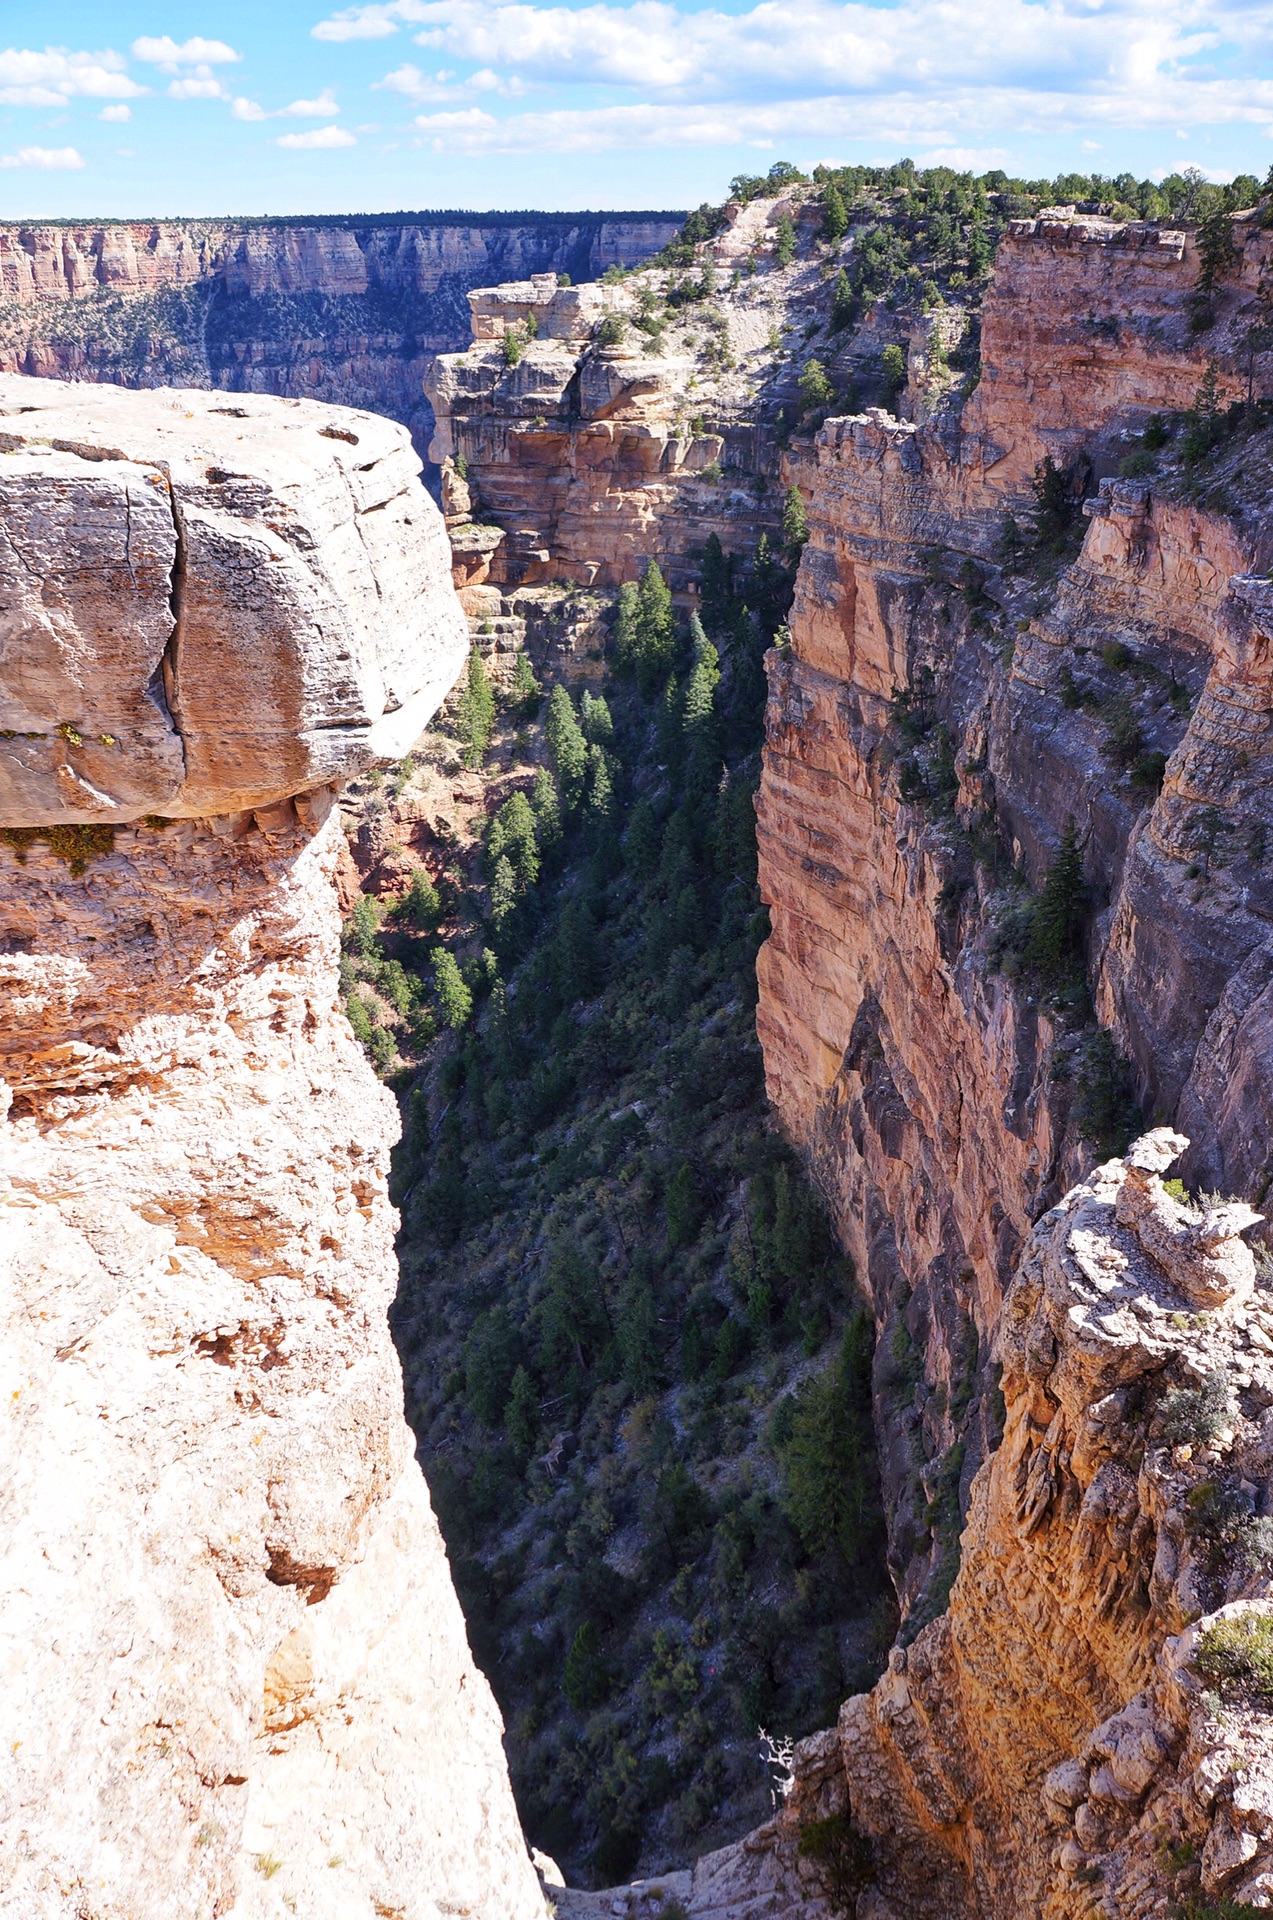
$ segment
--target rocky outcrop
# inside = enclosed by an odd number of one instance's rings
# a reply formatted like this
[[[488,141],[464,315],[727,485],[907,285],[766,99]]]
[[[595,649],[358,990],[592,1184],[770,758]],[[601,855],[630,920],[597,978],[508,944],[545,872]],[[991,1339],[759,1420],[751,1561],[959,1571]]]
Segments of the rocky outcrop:
[[[433,423],[420,384],[435,353],[462,345],[468,334],[467,290],[506,278],[550,271],[586,281],[612,266],[634,264],[662,246],[677,230],[679,214],[628,215],[408,215],[313,222],[188,222],[0,227],[0,369],[47,377],[111,381],[127,386],[181,385],[282,395],[368,408],[410,425],[422,449]]]
[[[1144,1920],[1191,1894],[1268,1906],[1273,1896],[1272,1728],[1266,1699],[1239,1683],[1214,1692],[1215,1625],[1268,1614],[1268,1574],[1256,1514],[1269,1496],[1273,1318],[1240,1233],[1260,1217],[1244,1208],[1201,1214],[1174,1201],[1159,1178],[1188,1142],[1162,1128],[1074,1189],[1034,1227],[1007,1295],[995,1344],[1005,1408],[1003,1443],[976,1478],[950,1611],[891,1657],[889,1674],[842,1709],[837,1734],[809,1741],[795,1756],[796,1792],[772,1842],[812,1815],[847,1814],[869,1840],[871,1893],[862,1893],[857,1912],[924,1920],[1032,1913],[1058,1920],[1082,1914]],[[1221,1383],[1210,1423],[1198,1409],[1203,1383]]]
[[[398,1118],[338,1011],[333,783],[383,752],[382,714],[427,711],[462,658],[463,625],[446,579],[442,532],[400,428],[276,400],[216,418],[204,394],[127,397],[8,381],[0,489],[14,583],[3,665],[6,712],[39,725],[7,729],[16,770],[0,811],[1,1221],[6,1373],[0,1655],[7,1719],[0,1783],[0,1906],[18,1917],[268,1914],[536,1917],[543,1909],[508,1789],[496,1707],[470,1658],[438,1531],[410,1445],[385,1313],[396,1282],[386,1165]],[[54,763],[47,727],[58,712],[65,758]]]

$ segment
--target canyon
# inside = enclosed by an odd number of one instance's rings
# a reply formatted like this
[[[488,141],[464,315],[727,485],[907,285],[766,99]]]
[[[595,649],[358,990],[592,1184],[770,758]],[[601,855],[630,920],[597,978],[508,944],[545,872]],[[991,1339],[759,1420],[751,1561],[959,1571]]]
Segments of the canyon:
[[[395,1283],[386,1172],[395,1116],[339,1011],[334,870],[396,898],[414,864],[373,830],[340,850],[338,784],[406,754],[472,653],[509,687],[519,657],[559,688],[602,683],[616,594],[658,561],[685,611],[713,620],[705,553],[713,536],[742,608],[720,649],[739,658],[783,555],[799,565],[771,650],[757,813],[760,888],[769,912],[756,1017],[770,1103],[822,1195],[874,1329],[873,1395],[889,1567],[902,1621],[885,1673],[824,1731],[777,1750],[774,1818],[687,1868],[595,1894],[548,1885],[563,1916],[967,1920],[1234,1914],[1273,1906],[1273,1727],[1269,1707],[1273,1332],[1262,1211],[1269,1187],[1273,639],[1264,319],[1273,290],[1267,208],[1232,213],[1203,311],[1198,232],[1051,207],[1006,222],[984,296],[838,307],[831,277],[866,233],[824,240],[816,188],[736,204],[692,251],[693,291],[666,264],[568,290],[528,248],[510,281],[468,289],[473,341],[411,361],[430,408],[330,363],[339,393],[432,430],[444,512],[426,500],[404,432],[367,412],[194,391],[140,395],[3,376],[0,490],[9,592],[0,770],[5,931],[5,1242],[12,1287],[10,1692],[22,1725],[3,1757],[14,1913],[276,1912],[285,1895],[317,1914],[543,1911],[506,1777],[494,1702],[471,1657],[422,1479],[411,1459],[384,1310]],[[892,407],[838,408],[836,394],[883,398],[882,352],[900,348],[907,377]],[[418,1181],[447,1113],[438,1098],[409,1146]],[[806,360],[817,353],[833,384],[810,405]],[[428,1350],[408,1325],[409,1371],[428,1374]]]
[[[468,331],[467,291],[506,277],[546,271],[584,280],[640,260],[674,236],[680,214],[489,215],[428,213],[317,220],[21,224],[0,225],[0,370],[51,378],[104,381],[139,387],[174,385],[289,396],[368,408],[409,425],[422,452],[433,424],[421,382],[436,353],[462,344]]]

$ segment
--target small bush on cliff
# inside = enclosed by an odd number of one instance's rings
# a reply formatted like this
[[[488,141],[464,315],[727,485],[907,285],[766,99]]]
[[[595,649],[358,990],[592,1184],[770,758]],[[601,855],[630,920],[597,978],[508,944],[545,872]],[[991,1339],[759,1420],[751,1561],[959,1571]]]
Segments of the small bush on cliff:
[[[799,377],[799,391],[801,412],[805,415],[830,408],[836,398],[835,389],[827,375],[823,362],[815,357],[806,361]]]
[[[897,343],[890,343],[881,351],[881,367],[883,378],[883,389],[880,403],[889,411],[896,412],[900,395],[907,382],[907,364],[905,350]]]
[[[817,1869],[828,1901],[835,1913],[850,1914],[856,1910],[856,1898],[870,1884],[873,1870],[872,1848],[869,1838],[856,1828],[848,1810],[805,1824],[800,1831],[797,1847],[800,1857],[813,1863]]]
[[[1036,505],[1035,536],[1036,546],[1042,551],[1056,555],[1063,554],[1078,521],[1080,503],[1073,476],[1069,471],[1058,468],[1050,453],[1036,469],[1032,485]]]
[[[1225,1370],[1218,1368],[1211,1371],[1199,1387],[1174,1389],[1165,1395],[1160,1410],[1166,1436],[1171,1444],[1209,1444],[1234,1417],[1236,1412]]]
[[[1251,1612],[1222,1618],[1206,1628],[1200,1639],[1195,1661],[1200,1672],[1217,1682],[1223,1692],[1253,1695],[1266,1702],[1273,1699],[1273,1616]]]

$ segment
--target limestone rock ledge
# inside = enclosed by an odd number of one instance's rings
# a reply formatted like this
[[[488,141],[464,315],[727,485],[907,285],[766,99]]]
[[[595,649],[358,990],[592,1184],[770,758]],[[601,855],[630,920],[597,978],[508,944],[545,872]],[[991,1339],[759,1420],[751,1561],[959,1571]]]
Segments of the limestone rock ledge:
[[[406,752],[459,673],[468,639],[457,602],[441,590],[451,565],[444,529],[418,479],[419,462],[403,429],[377,416],[295,401],[163,389],[140,394],[104,386],[74,386],[0,375],[0,818],[12,825],[129,820],[150,813],[190,817],[267,804]]]
[[[397,1116],[350,1034],[337,1000],[339,925],[332,877],[341,836],[326,788],[278,804],[122,824],[77,874],[55,835],[0,846],[0,1312],[3,1319],[0,1586],[0,1911],[25,1920],[213,1920],[213,1916],[429,1920],[459,1911],[492,1920],[538,1920],[544,1908],[515,1815],[492,1695],[471,1661],[438,1530],[410,1446],[385,1311],[396,1281],[386,1167]],[[305,563],[263,565],[251,610],[269,617],[279,640],[272,685],[293,685],[306,630],[292,625],[288,581]],[[47,605],[64,605],[83,577],[83,547],[47,535]],[[66,650],[58,670],[83,669],[77,713],[92,718],[112,677],[102,652]],[[421,618],[445,632],[456,614],[449,584],[420,571]],[[128,630],[146,586],[116,589],[116,621],[92,629],[102,642]],[[139,451],[125,485],[144,499],[146,464],[122,394],[118,436]],[[372,554],[363,577],[392,604],[393,573]],[[217,629],[229,652],[245,638],[228,601]],[[86,484],[78,471],[50,483],[54,505]],[[323,452],[320,409],[304,409],[304,433]],[[293,531],[303,529],[304,488],[293,495]],[[224,709],[242,727],[252,708]]]

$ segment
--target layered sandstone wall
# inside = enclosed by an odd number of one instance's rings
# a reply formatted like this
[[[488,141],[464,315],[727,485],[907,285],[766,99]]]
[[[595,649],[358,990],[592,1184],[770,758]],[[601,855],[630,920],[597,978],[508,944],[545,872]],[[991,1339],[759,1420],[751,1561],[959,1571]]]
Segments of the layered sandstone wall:
[[[981,385],[919,428],[878,413],[827,424],[795,466],[811,519],[786,654],[773,657],[768,741],[759,803],[761,879],[774,930],[761,955],[759,1021],[771,1097],[816,1169],[884,1332],[876,1377],[893,1518],[891,1553],[905,1603],[929,1618],[955,1563],[955,1530],[977,1464],[991,1442],[989,1353],[1005,1290],[1028,1225],[1091,1160],[1074,1118],[1090,1045],[1031,982],[997,966],[1001,930],[1024,901],[1012,867],[1037,888],[1071,817],[1081,833],[1092,907],[1088,954],[1100,1017],[1128,1058],[1143,1111],[1191,1130],[1190,1180],[1260,1196],[1269,1178],[1266,974],[1273,881],[1265,856],[1270,707],[1264,594],[1247,576],[1268,567],[1266,520],[1233,483],[1227,514],[1174,488],[1108,478],[1150,407],[1189,406],[1211,362],[1234,385],[1243,372],[1235,345],[1256,306],[1267,235],[1252,225],[1208,333],[1187,329],[1197,271],[1186,246],[1152,248],[1135,233],[1026,222],[1006,239],[985,307]],[[1004,568],[1001,546],[1010,510],[1028,530],[1035,506],[1027,483],[1045,453],[1092,476],[1083,550],[1066,569]],[[1111,714],[1135,721],[1140,753],[1168,758],[1161,794],[1110,753]],[[1086,325],[1116,303],[1126,293],[1121,330]],[[925,1384],[913,1396],[907,1374],[912,1349]]]
[[[7,1721],[0,1772],[0,1906],[15,1916],[284,1915],[534,1918],[544,1910],[512,1805],[493,1698],[471,1661],[439,1534],[410,1445],[385,1313],[396,1282],[386,1170],[398,1119],[339,1012],[334,782],[383,753],[382,712],[427,711],[464,658],[464,627],[446,576],[441,530],[400,429],[273,400],[215,419],[203,394],[92,395],[10,379],[0,389],[14,431],[0,460],[5,541],[43,591],[10,602],[1,678],[13,711],[40,726],[7,729],[6,748],[36,754],[3,802],[0,854],[0,1241],[5,1327],[1,1664]],[[112,779],[78,760],[110,698],[118,704],[92,748],[125,764]],[[66,765],[47,764],[48,722],[63,713]]]
[[[468,289],[538,272],[566,273],[580,282],[647,257],[673,236],[681,217],[674,214],[518,216],[384,218],[320,223],[210,221],[0,226],[0,369],[44,377],[110,381],[132,387],[176,384],[290,396],[371,409],[410,425],[422,448],[433,424],[420,383],[436,352],[461,345],[468,335]]]

